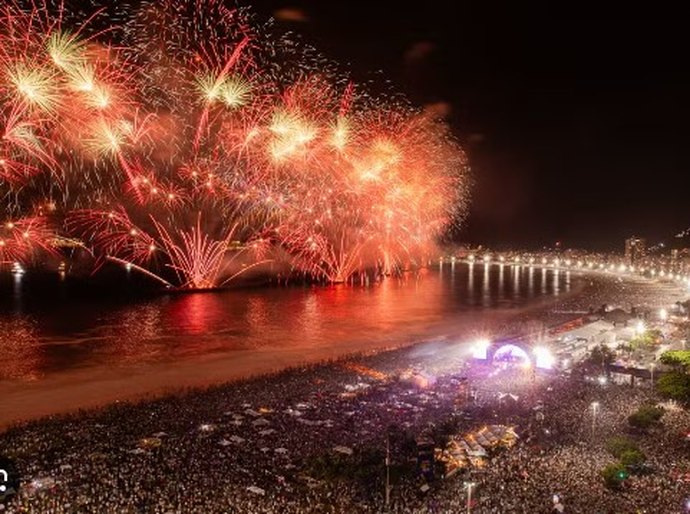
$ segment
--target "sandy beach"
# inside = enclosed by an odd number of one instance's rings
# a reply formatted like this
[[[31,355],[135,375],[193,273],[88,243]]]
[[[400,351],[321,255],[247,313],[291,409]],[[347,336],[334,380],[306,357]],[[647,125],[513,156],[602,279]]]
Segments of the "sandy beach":
[[[199,356],[177,362],[156,363],[122,366],[114,368],[101,367],[71,370],[36,381],[0,381],[0,396],[2,403],[0,414],[0,427],[4,428],[17,422],[99,406],[113,402],[148,399],[192,387],[202,387],[278,371],[292,366],[323,361],[357,353],[372,353],[431,340],[457,344],[469,341],[475,334],[490,331],[496,334],[506,333],[526,319],[547,319],[554,305],[562,305],[583,294],[582,290],[575,290],[560,296],[557,300],[544,298],[529,307],[518,309],[490,310],[459,314],[456,318],[437,321],[424,330],[402,333],[397,340],[363,339],[315,348],[274,346],[248,350],[237,350],[228,354]],[[563,320],[563,314],[556,319]]]
[[[372,353],[427,341],[438,341],[450,344],[468,345],[477,335],[489,333],[494,336],[519,335],[521,331],[532,330],[536,322],[551,325],[578,315],[573,313],[604,301],[627,306],[642,299],[648,303],[673,301],[683,297],[677,288],[661,286],[644,279],[621,281],[602,275],[592,274],[582,278],[570,292],[554,297],[544,297],[524,308],[477,310],[434,321],[421,330],[419,325],[401,331],[396,338],[362,338],[319,347],[291,346],[272,346],[191,357],[174,362],[168,362],[80,368],[49,376],[37,381],[0,381],[2,405],[0,412],[0,427],[5,428],[18,422],[95,407],[115,402],[149,399],[187,388],[203,387],[274,372],[297,365],[323,361],[357,353]]]

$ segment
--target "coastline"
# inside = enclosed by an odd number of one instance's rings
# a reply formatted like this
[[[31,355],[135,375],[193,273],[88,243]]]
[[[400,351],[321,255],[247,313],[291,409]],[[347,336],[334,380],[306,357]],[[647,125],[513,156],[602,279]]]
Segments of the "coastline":
[[[487,447],[490,465],[480,477],[483,494],[479,510],[514,511],[516,494],[523,494],[520,505],[530,505],[530,511],[538,512],[565,483],[573,484],[559,497],[576,512],[590,512],[593,506],[620,507],[627,512],[637,505],[662,505],[666,513],[686,495],[674,477],[673,455],[679,451],[679,444],[658,448],[658,432],[642,437],[639,444],[656,470],[653,484],[645,477],[635,477],[634,497],[621,497],[605,488],[599,472],[612,460],[604,445],[608,438],[620,431],[635,408],[658,399],[651,388],[614,384],[604,387],[595,382],[556,373],[495,373],[484,366],[467,366],[466,340],[447,337],[428,340],[385,352],[383,347],[305,367],[294,365],[277,374],[253,374],[249,379],[223,383],[200,389],[182,389],[156,400],[110,404],[104,407],[30,422],[0,433],[0,439],[29,485],[19,496],[9,512],[44,512],[76,508],[91,512],[212,512],[301,513],[314,511],[313,505],[331,505],[339,512],[383,512],[383,452],[386,430],[396,426],[391,449],[399,463],[416,461],[415,450],[405,443],[434,425],[475,447],[474,433],[504,426],[515,427],[520,438],[516,451],[494,453]],[[607,297],[620,305],[643,301],[650,307],[664,305],[677,293],[659,283],[636,281],[626,284],[617,279],[583,280],[584,287],[561,301],[549,301],[513,310],[507,318],[522,318],[522,329],[555,328],[570,315],[582,316],[582,307]],[[429,484],[430,489],[419,495],[420,478],[411,468],[402,467],[393,485],[392,498],[396,510],[410,512],[461,511],[466,499],[457,493],[467,473]],[[665,414],[666,435],[672,438],[676,427],[687,426],[687,411],[675,410]],[[595,438],[586,412],[594,401],[602,407]],[[532,426],[535,405],[541,405],[545,432]],[[470,401],[459,387],[466,379],[476,392]],[[500,401],[506,390],[516,395],[516,404],[506,405]],[[520,337],[515,325],[503,328],[505,338]],[[330,475],[329,461],[347,464]],[[663,498],[654,499],[660,479]],[[350,464],[365,474],[350,475]],[[526,481],[522,470],[529,469],[531,478]],[[510,496],[500,495],[509,486]]]
[[[537,321],[549,327],[580,316],[572,313],[558,313],[560,308],[575,304],[580,297],[594,301],[593,292],[606,281],[614,278],[595,274],[578,274],[575,288],[556,297],[542,298],[523,308],[494,309],[465,313],[430,324],[425,330],[403,334],[399,340],[377,340],[373,343],[365,338],[316,348],[271,346],[248,350],[235,350],[229,353],[198,356],[178,362],[152,363],[105,369],[79,369],[33,382],[0,382],[0,396],[2,403],[0,414],[0,433],[13,426],[45,417],[70,414],[83,409],[95,409],[119,402],[145,402],[178,394],[182,391],[197,390],[279,373],[284,370],[307,365],[317,365],[360,355],[368,355],[421,346],[430,343],[463,352],[477,334],[488,332],[497,337],[525,335],[512,328],[519,327],[524,331],[529,329],[522,324]],[[642,279],[629,282],[637,291],[652,287],[655,283]]]
[[[488,329],[492,334],[506,336],[521,335],[501,328],[513,324],[519,324],[522,317],[544,319],[548,318],[552,307],[584,294],[589,286],[584,279],[570,291],[556,297],[542,298],[523,308],[491,309],[466,313],[430,324],[426,330],[406,333],[398,340],[377,340],[373,343],[365,338],[316,348],[270,346],[248,350],[237,350],[220,355],[203,355],[177,362],[152,363],[107,369],[79,369],[33,382],[14,381],[0,384],[0,396],[2,403],[0,414],[0,432],[18,424],[50,416],[70,414],[83,409],[95,409],[119,402],[143,402],[174,395],[187,390],[219,386],[260,376],[275,374],[287,369],[308,365],[318,365],[359,355],[369,355],[419,346],[432,342],[459,349],[467,348],[469,338]],[[564,321],[574,316],[556,316]]]

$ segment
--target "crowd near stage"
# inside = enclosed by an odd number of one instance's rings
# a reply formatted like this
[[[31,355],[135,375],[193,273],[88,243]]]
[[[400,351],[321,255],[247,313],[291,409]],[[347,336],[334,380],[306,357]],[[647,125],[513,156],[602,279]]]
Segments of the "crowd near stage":
[[[457,512],[467,507],[467,488],[472,488],[470,507],[476,512],[551,512],[554,508],[572,512],[681,512],[690,481],[690,462],[685,434],[690,426],[689,412],[666,403],[662,422],[648,431],[628,434],[626,419],[642,404],[661,402],[652,388],[599,382],[582,373],[543,372],[522,364],[474,362],[463,345],[434,342],[367,356],[352,357],[139,404],[117,404],[102,409],[28,423],[2,433],[0,442],[24,474],[21,492],[9,506],[9,512],[330,512]],[[609,439],[622,435],[632,438],[647,457],[648,472],[627,478],[618,492],[606,488],[599,471],[616,460],[606,449]]]

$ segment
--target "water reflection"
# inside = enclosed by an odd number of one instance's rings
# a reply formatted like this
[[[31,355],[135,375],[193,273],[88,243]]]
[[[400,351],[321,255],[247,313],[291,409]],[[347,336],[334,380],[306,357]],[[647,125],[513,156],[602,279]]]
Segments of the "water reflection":
[[[534,296],[534,267],[530,265],[528,275],[528,297],[531,298]]]
[[[275,347],[316,348],[368,341],[399,343],[402,337],[411,337],[445,321],[457,319],[460,314],[475,309],[522,306],[535,296],[534,268],[523,274],[521,266],[484,266],[480,268],[459,263],[437,270],[409,274],[400,279],[392,278],[368,286],[298,287],[271,288],[163,296],[123,305],[101,301],[79,302],[57,288],[48,308],[35,308],[19,284],[14,302],[0,317],[0,380],[35,380],[43,376],[81,367],[122,365],[162,361],[242,350]],[[559,275],[554,273],[551,295],[561,291]],[[541,294],[547,294],[546,270],[541,271]],[[570,289],[570,275],[565,276],[565,289]],[[482,273],[481,282],[476,283],[475,273]],[[506,280],[505,273],[512,273],[512,280]]]
[[[202,293],[182,294],[177,298],[171,300],[167,315],[177,329],[178,333],[192,335],[201,335],[206,333],[214,327],[217,319],[223,315],[234,315],[233,311],[226,308],[227,305],[223,301],[223,295],[211,293],[201,292]]]
[[[560,285],[559,278],[560,272],[557,268],[553,271],[552,284],[552,289],[554,294],[557,295],[560,293]]]
[[[487,308],[490,304],[491,300],[490,275],[490,268],[489,264],[485,264],[484,266],[482,286],[482,305]]]
[[[521,273],[520,272],[521,270],[519,266],[512,266],[513,280],[513,297],[518,300],[521,296],[520,291],[521,282],[520,284]]]
[[[37,327],[32,321],[21,317],[0,319],[0,380],[16,379],[20,378],[30,380],[38,378],[37,374],[42,366],[41,347]]]

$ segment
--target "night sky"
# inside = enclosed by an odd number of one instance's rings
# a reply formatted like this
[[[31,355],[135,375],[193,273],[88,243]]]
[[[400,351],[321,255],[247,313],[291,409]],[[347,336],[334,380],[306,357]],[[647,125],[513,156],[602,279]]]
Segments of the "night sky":
[[[690,38],[685,21],[633,20],[549,20],[542,17],[499,17],[436,1],[417,2],[413,11],[400,2],[379,1],[357,2],[298,1],[290,3],[262,0],[252,3],[261,14],[278,12],[279,25],[296,31],[329,57],[347,65],[356,80],[365,80],[381,71],[418,106],[446,101],[451,108],[448,120],[469,153],[475,183],[470,215],[457,240],[499,246],[539,247],[561,241],[563,246],[622,251],[624,237],[634,234],[680,246],[690,246],[690,241],[673,240],[676,233],[690,226],[687,204],[690,166]]]

